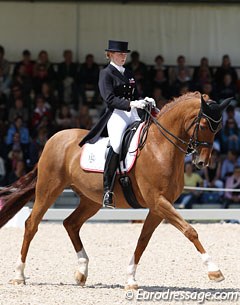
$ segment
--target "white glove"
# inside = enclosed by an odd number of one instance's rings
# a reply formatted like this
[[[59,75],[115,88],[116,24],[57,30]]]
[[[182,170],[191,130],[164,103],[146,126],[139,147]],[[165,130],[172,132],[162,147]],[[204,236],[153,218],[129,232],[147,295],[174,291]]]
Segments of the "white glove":
[[[130,102],[130,107],[133,108],[137,108],[144,109],[147,105],[148,104],[147,101],[143,100],[135,100]]]
[[[150,104],[152,104],[153,107],[156,107],[156,103],[154,99],[153,98],[145,97],[144,100]]]

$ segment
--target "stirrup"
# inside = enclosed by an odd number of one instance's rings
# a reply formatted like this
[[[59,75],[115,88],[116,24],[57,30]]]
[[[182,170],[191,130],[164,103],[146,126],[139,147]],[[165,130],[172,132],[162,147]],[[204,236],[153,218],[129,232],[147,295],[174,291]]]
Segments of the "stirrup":
[[[103,197],[103,204],[102,204],[104,208],[109,208],[114,209],[115,207],[115,202],[113,200],[114,193],[110,191],[109,191],[105,192],[105,193]]]

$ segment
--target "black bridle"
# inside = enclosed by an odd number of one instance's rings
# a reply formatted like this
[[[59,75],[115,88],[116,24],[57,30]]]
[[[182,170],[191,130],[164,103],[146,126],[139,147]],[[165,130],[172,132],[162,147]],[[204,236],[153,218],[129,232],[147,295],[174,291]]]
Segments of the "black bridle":
[[[210,129],[212,133],[216,133],[221,129],[222,117],[218,120],[215,120],[207,115],[203,112],[202,107],[200,110],[197,116],[198,117],[195,117],[186,131],[187,132],[195,125],[192,136],[190,138],[188,142],[182,139],[175,135],[164,127],[151,113],[151,105],[148,110],[145,107],[145,110],[151,118],[151,119],[161,133],[165,138],[182,152],[187,155],[190,155],[197,152],[200,146],[201,147],[212,148],[213,144],[213,142],[201,141],[198,140],[198,136],[201,118],[205,118],[207,121]],[[174,138],[176,140],[182,144],[186,145],[187,149],[185,150],[171,139],[170,137]],[[217,124],[217,128],[213,128],[213,124]]]

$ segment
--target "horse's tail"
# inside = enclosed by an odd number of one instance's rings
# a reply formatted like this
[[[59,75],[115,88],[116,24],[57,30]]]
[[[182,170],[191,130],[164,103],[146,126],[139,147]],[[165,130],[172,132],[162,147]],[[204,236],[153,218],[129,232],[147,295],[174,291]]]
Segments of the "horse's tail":
[[[6,224],[28,201],[34,197],[35,193],[35,189],[37,178],[37,164],[33,170],[28,173],[20,178],[13,184],[6,187],[0,191],[0,228]]]

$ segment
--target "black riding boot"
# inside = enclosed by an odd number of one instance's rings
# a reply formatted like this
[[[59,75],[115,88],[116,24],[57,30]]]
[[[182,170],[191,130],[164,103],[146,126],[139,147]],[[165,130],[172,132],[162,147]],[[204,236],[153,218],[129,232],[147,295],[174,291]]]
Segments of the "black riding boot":
[[[112,148],[113,147],[110,147],[106,160],[105,164],[103,180],[104,193],[103,198],[103,206],[106,207],[110,208],[114,208],[113,201],[113,190],[115,178],[116,169],[117,169],[119,161],[119,154],[115,153]]]

